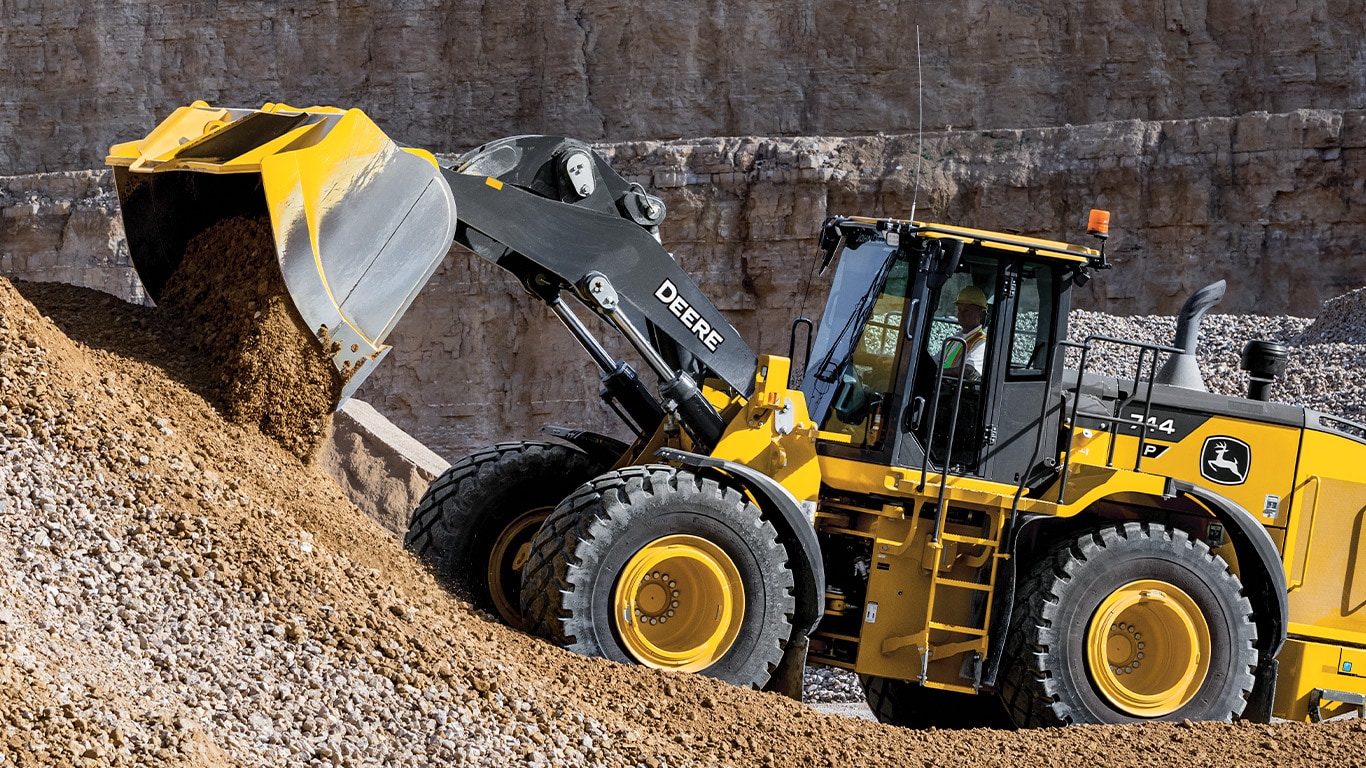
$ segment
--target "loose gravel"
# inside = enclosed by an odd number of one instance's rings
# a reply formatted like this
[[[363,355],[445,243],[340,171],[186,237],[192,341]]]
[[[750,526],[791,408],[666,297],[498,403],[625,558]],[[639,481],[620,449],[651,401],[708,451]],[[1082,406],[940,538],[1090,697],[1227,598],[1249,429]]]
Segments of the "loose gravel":
[[[1326,301],[1318,319],[1275,316],[1208,314],[1201,324],[1197,348],[1202,376],[1207,390],[1226,395],[1247,396],[1249,375],[1240,368],[1241,353],[1247,341],[1257,339],[1281,342],[1291,348],[1286,374],[1271,386],[1270,400],[1314,409],[1355,421],[1366,422],[1366,391],[1360,375],[1366,368],[1366,288]],[[1176,322],[1172,316],[1139,316],[1119,317],[1096,312],[1073,311],[1069,322],[1070,337],[1078,341],[1094,333],[1163,345],[1174,345]],[[1088,359],[1088,371],[1133,378],[1138,358],[1098,343],[1096,355]]]
[[[295,309],[278,266],[270,221],[265,216],[229,218],[212,225],[189,242],[180,264],[167,281],[158,303],[171,325],[181,328],[194,352],[206,362],[205,391],[218,411],[234,423],[252,425],[303,459],[318,449],[325,435],[326,424],[343,381],[324,354],[324,343],[305,324]]]
[[[776,695],[737,689],[699,676],[670,674],[575,656],[497,625],[446,594],[392,537],[348,503],[330,479],[259,431],[224,419],[205,396],[205,363],[155,311],[68,286],[12,285],[0,279],[0,580],[6,595],[0,614],[0,765],[143,766],[580,765],[607,766],[941,764],[972,766],[1061,763],[1081,755],[1102,765],[1360,763],[1366,732],[1357,721],[1311,725],[1172,723],[1034,732],[903,730],[817,712]],[[1366,346],[1336,330],[1320,341],[1307,321],[1215,318],[1206,329],[1299,339],[1292,372],[1276,391],[1314,402],[1363,401],[1351,375]],[[1323,396],[1315,383],[1342,380],[1342,392]],[[1095,317],[1112,334],[1119,320]],[[832,673],[828,689],[850,681]]]

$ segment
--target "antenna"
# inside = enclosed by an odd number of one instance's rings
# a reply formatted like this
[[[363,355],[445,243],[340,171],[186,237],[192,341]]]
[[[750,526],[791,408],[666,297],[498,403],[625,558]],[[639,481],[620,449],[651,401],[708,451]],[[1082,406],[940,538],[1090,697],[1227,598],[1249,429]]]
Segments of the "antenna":
[[[917,202],[921,163],[923,156],[923,77],[921,63],[920,28],[917,23],[916,28],[917,89],[918,93],[918,125],[917,129],[918,139],[917,161],[914,173],[913,194],[910,215],[910,220],[914,223]]]

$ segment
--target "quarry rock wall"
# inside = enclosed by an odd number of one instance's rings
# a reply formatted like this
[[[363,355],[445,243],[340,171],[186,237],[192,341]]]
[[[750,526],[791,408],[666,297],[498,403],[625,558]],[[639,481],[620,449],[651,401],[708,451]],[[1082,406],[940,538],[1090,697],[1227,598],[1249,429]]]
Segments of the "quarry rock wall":
[[[746,138],[632,142],[598,145],[618,172],[655,190],[670,206],[662,240],[755,349],[786,353],[790,320],[799,314],[819,314],[827,282],[814,276],[815,236],[827,214],[909,217],[914,202],[917,218],[1085,243],[1085,215],[1091,206],[1111,209],[1115,220],[1107,252],[1114,267],[1075,292],[1075,306],[1123,315],[1173,314],[1191,291],[1223,277],[1230,287],[1217,312],[1315,316],[1320,303],[1366,283],[1366,110],[1302,110],[1288,113],[1173,121],[1124,121],[1071,127],[850,137]],[[358,395],[448,460],[496,439],[532,435],[542,423],[564,423],[619,433],[616,421],[596,400],[596,374],[590,362],[544,307],[531,301],[508,274],[461,251],[450,254],[389,338],[395,349]],[[0,263],[8,276],[79,283],[139,301],[142,293],[131,270],[107,171],[0,177]]]
[[[174,108],[199,99],[225,106],[329,104],[366,109],[388,132],[415,146],[448,152],[514,133],[558,133],[608,141],[707,136],[849,135],[912,132],[922,118],[916,83],[923,79],[924,125],[927,130],[1025,128],[1131,120],[1174,120],[1305,109],[1346,109],[1366,106],[1366,2],[1359,0],[1140,2],[1133,0],[956,0],[942,3],[719,0],[705,4],[571,0],[553,5],[520,0],[398,0],[388,3],[323,0],[279,3],[272,0],[78,3],[68,0],[4,2],[0,38],[0,175],[87,169],[100,164],[110,143],[139,137]]]

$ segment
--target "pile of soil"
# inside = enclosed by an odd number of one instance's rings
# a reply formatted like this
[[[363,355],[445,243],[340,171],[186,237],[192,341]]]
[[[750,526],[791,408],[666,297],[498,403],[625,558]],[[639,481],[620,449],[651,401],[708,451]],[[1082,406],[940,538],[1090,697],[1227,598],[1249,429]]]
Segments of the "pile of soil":
[[[299,457],[310,457],[325,437],[328,419],[344,382],[324,354],[324,342],[304,324],[288,293],[279,268],[269,219],[262,217],[234,217],[216,223],[189,242],[180,265],[167,282],[158,305],[180,329],[209,369],[210,398],[228,419],[237,424],[252,425]]]
[[[700,676],[666,673],[575,656],[489,621],[447,594],[399,544],[343,498],[335,483],[254,427],[228,422],[197,390],[206,361],[187,349],[159,312],[65,285],[12,285],[0,279],[0,494],[0,587],[8,596],[0,617],[0,750],[19,765],[577,765],[640,766],[1053,765],[1075,760],[1110,766],[1173,763],[1234,766],[1361,762],[1366,736],[1361,721],[1278,725],[1178,723],[1031,731],[910,731],[818,712],[777,695],[739,689]]]

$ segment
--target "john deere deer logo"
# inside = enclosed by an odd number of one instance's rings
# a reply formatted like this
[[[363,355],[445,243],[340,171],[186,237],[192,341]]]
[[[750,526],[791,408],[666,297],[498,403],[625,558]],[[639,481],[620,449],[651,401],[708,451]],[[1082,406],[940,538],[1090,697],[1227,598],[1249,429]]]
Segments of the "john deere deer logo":
[[[1235,438],[1224,436],[1213,436],[1206,439],[1202,450],[1200,471],[1202,476],[1216,483],[1224,485],[1237,485],[1245,482],[1250,468],[1251,451],[1247,444]]]

